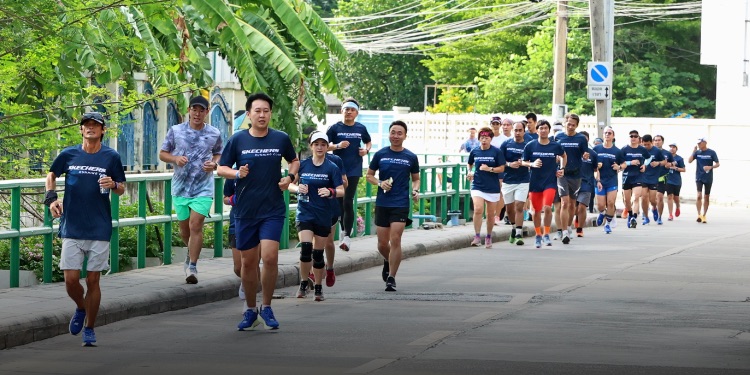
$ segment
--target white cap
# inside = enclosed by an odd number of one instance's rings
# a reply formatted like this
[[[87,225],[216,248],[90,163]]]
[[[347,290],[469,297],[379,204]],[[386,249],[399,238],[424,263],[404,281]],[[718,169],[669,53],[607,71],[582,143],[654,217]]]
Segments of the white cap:
[[[326,134],[320,131],[315,131],[310,135],[310,139],[309,143],[311,144],[315,142],[317,140],[323,140],[327,143],[330,143]]]

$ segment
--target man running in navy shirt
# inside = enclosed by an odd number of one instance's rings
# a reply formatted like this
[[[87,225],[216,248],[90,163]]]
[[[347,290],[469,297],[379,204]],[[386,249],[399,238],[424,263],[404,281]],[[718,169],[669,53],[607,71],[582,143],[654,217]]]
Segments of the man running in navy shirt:
[[[513,227],[509,238],[509,242],[520,246],[524,244],[523,239],[523,226],[524,206],[528,198],[529,186],[529,168],[522,165],[524,147],[531,141],[526,141],[524,124],[520,122],[516,122],[513,126],[513,139],[508,140],[502,144],[500,149],[506,161],[504,181],[502,188],[502,192],[506,206],[507,214]]]
[[[641,179],[642,186],[641,191],[643,215],[643,225],[647,225],[651,222],[648,217],[649,203],[653,209],[652,211],[655,222],[659,220],[657,205],[658,180],[661,171],[661,167],[665,161],[662,151],[653,145],[653,137],[649,134],[645,134],[642,138],[642,146],[648,151],[649,156],[645,162],[645,169]]]
[[[278,272],[278,252],[282,229],[287,219],[283,191],[295,180],[299,167],[299,161],[289,136],[285,133],[268,127],[271,121],[273,101],[269,96],[263,93],[257,93],[249,96],[245,106],[251,122],[251,128],[246,131],[239,131],[230,138],[221,156],[218,174],[226,179],[237,179],[235,198],[235,227],[237,249],[242,252],[241,256],[242,264],[241,277],[246,296],[247,309],[238,327],[239,331],[260,325],[259,316],[267,328],[275,329],[280,326],[270,307]],[[262,301],[260,313],[256,307],[256,299],[258,279],[258,267],[261,257],[263,261],[263,271],[261,275],[262,293]],[[281,177],[281,158],[288,162],[288,176]],[[238,170],[232,169],[234,165],[239,166]]]
[[[112,219],[110,201],[110,191],[121,196],[125,190],[124,183],[126,179],[119,154],[114,150],[101,144],[106,128],[104,117],[98,112],[89,112],[82,117],[80,127],[83,143],[63,150],[53,161],[46,179],[46,192],[44,204],[48,206],[53,217],[61,219],[58,236],[62,238],[62,247],[59,267],[63,271],[67,294],[75,303],[77,308],[69,324],[69,332],[75,336],[83,330],[83,346],[95,346],[96,340],[94,329],[101,301],[101,292],[99,284],[101,271],[109,269],[110,241],[112,233]],[[56,178],[65,174],[65,194],[61,203],[55,191]],[[86,294],[79,281],[81,269],[84,263],[86,257]]]
[[[621,166],[624,170],[622,176],[622,182],[623,196],[625,203],[625,211],[628,212],[628,228],[635,228],[637,224],[637,218],[639,210],[637,199],[641,194],[641,174],[645,169],[645,161],[650,157],[650,153],[644,147],[640,145],[640,138],[639,133],[635,130],[631,130],[629,134],[630,140],[630,145],[622,147],[621,150],[624,162]],[[633,205],[633,200],[637,201]]]
[[[609,235],[616,224],[614,218],[616,214],[615,206],[615,202],[618,190],[618,172],[622,169],[621,165],[625,162],[621,150],[614,145],[614,138],[615,134],[613,128],[608,127],[604,129],[604,143],[594,147],[594,150],[597,154],[598,162],[596,188],[597,208],[599,212],[597,219],[597,226],[604,224],[604,232]]]
[[[669,146],[674,162],[669,167],[669,173],[668,173],[666,190],[668,198],[667,197],[669,215],[668,220],[671,221],[676,217],[680,217],[680,192],[682,184],[681,173],[686,172],[684,160],[680,155],[677,155],[678,147],[676,143],[671,143]]]
[[[411,224],[409,199],[418,200],[420,179],[418,156],[402,146],[407,134],[407,125],[402,121],[396,120],[389,125],[389,136],[390,146],[383,148],[375,153],[369,166],[366,178],[369,183],[378,186],[375,213],[375,223],[377,227],[378,250],[384,258],[384,265],[382,273],[383,279],[386,283],[386,291],[396,291],[396,282],[395,278],[402,258],[401,240],[405,227]],[[379,177],[374,177],[377,170]]]
[[[575,205],[578,193],[581,186],[581,171],[582,159],[586,156],[588,145],[586,138],[576,131],[580,120],[576,114],[571,113],[566,116],[566,120],[564,132],[555,137],[555,141],[561,145],[565,151],[567,158],[564,175],[558,178],[557,185],[561,202],[561,221],[563,232],[562,243],[569,244],[573,232],[572,227],[573,217],[575,214]]]
[[[706,138],[699,138],[698,143],[694,148],[693,152],[688,161],[690,163],[696,160],[696,181],[697,193],[696,206],[698,213],[698,218],[696,221],[700,223],[706,223],[706,216],[709,205],[709,198],[713,181],[713,170],[720,166],[719,159],[715,151],[711,149],[707,148],[707,143]],[[701,213],[701,208],[704,211]]]

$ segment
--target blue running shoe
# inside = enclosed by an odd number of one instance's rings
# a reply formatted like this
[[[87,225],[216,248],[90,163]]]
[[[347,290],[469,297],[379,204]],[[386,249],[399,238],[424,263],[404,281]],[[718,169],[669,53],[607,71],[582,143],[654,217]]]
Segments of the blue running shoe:
[[[542,236],[538,235],[536,236],[535,237],[535,247],[537,248],[541,248],[542,244]]]
[[[259,315],[263,321],[264,325],[268,328],[273,329],[279,329],[279,322],[275,318],[272,310],[270,306],[267,306],[261,310]]]
[[[549,234],[545,234],[543,237],[543,241],[546,246],[552,246],[552,242],[550,238]]]
[[[661,217],[659,217],[656,221],[657,225],[663,225],[663,222]]]
[[[653,217],[655,222],[658,222],[660,217],[657,209],[653,209],[652,211]]]
[[[649,217],[644,216],[643,218],[642,225],[647,225],[651,222],[650,221],[648,218]]]
[[[238,325],[238,330],[243,331],[246,329],[253,329],[261,324],[260,320],[258,318],[258,314],[254,309],[246,309],[243,315],[243,319]]]
[[[605,217],[605,215],[602,211],[598,216],[596,220],[596,226],[600,226],[603,224]]]
[[[85,310],[80,309],[76,309],[74,314],[70,321],[69,326],[69,332],[73,335],[78,335],[83,328],[84,323],[86,315]]]
[[[610,234],[612,231],[609,223],[606,223],[604,227],[604,231],[606,234]]]
[[[95,344],[97,340],[96,341],[96,336],[93,328],[90,328],[86,327],[83,331],[83,337],[82,335],[83,341],[82,346],[87,347],[91,347],[96,346]]]

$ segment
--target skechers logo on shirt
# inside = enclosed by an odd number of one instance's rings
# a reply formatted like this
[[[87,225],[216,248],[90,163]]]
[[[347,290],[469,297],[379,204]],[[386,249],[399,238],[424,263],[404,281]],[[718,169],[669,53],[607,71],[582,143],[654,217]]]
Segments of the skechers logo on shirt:
[[[348,138],[346,139],[352,138],[356,138],[361,139],[362,137],[363,136],[359,133],[337,133],[337,136],[340,138]]]
[[[475,163],[482,162],[494,162],[495,160],[495,158],[490,156],[483,156],[481,157],[475,157],[474,159]]]
[[[571,143],[565,142],[561,142],[563,143],[560,143],[563,147],[568,148],[577,148],[579,147],[579,143],[574,143],[576,142]]]
[[[68,167],[70,172],[71,172],[75,171],[79,173],[76,174],[91,174],[93,175],[106,174],[106,168],[91,166],[83,166],[73,165]]]
[[[640,158],[644,156],[640,153],[631,153],[629,152],[624,155],[633,159]]]
[[[555,157],[556,155],[555,153],[551,152],[544,152],[534,151],[533,153],[532,151],[532,156],[539,157],[537,158],[546,157]]]
[[[330,177],[326,174],[312,173],[301,173],[301,178],[312,180],[326,180]]]
[[[406,159],[390,158],[384,158],[380,161],[384,163],[395,164],[405,165],[409,166],[410,165],[410,161]]]
[[[281,154],[280,149],[274,148],[270,148],[266,149],[254,149],[244,150],[240,153],[243,155],[248,154],[252,154],[252,155],[257,157],[266,156],[281,156]]]

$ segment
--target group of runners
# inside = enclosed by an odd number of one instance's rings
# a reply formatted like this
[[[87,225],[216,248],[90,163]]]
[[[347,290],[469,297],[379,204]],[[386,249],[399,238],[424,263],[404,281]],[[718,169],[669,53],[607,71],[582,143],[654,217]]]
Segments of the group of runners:
[[[243,302],[243,315],[237,330],[251,329],[262,325],[272,330],[280,327],[271,307],[278,271],[278,253],[282,230],[287,219],[283,190],[297,194],[296,224],[300,243],[300,285],[296,297],[303,298],[312,290],[315,301],[323,301],[322,282],[331,288],[335,283],[333,234],[338,223],[342,229],[341,250],[350,251],[350,237],[356,215],[354,197],[362,172],[363,158],[373,146],[365,125],[356,122],[360,103],[350,98],[342,104],[343,121],[330,126],[327,132],[314,131],[307,139],[312,155],[301,162],[288,134],[270,127],[274,101],[265,93],[250,94],[245,105],[251,127],[235,132],[224,146],[219,130],[205,123],[210,103],[199,95],[190,100],[187,121],[170,127],[158,157],[174,168],[171,192],[181,237],[188,249],[184,266],[187,284],[198,284],[197,265],[203,241],[203,224],[213,205],[214,172],[225,179],[224,202],[231,206],[229,233],[235,273],[241,280],[238,293]],[[578,217],[576,226],[581,237],[586,211],[575,207],[589,203],[592,192],[597,195],[598,220],[608,234],[615,223],[615,199],[618,188],[618,174],[622,172],[625,203],[629,226],[635,229],[640,197],[644,214],[651,207],[654,221],[661,224],[663,194],[669,194],[668,217],[679,216],[680,172],[684,172],[684,161],[676,154],[678,145],[672,144],[669,152],[661,149],[664,138],[630,132],[630,145],[618,149],[614,144],[614,130],[606,128],[603,143],[589,149],[587,133],[576,131],[580,119],[573,113],[566,117],[565,130],[552,139],[550,123],[530,113],[523,122],[492,117],[492,127],[479,129],[478,143],[472,142],[468,163],[476,235],[471,244],[479,246],[483,214],[487,216],[484,246],[491,247],[495,212],[507,217],[513,231],[510,242],[522,246],[524,213],[533,210],[536,248],[549,244],[553,205],[559,215],[558,236],[566,245],[573,235],[573,219]],[[83,346],[96,346],[94,328],[101,298],[99,283],[101,272],[109,268],[109,242],[112,234],[110,193],[124,194],[126,177],[118,152],[102,144],[107,125],[102,113],[85,113],[80,122],[82,143],[65,149],[54,159],[47,176],[45,202],[54,218],[61,218],[59,236],[63,239],[60,266],[64,273],[66,291],[77,306],[68,326],[74,336],[83,331]],[[405,227],[410,224],[410,200],[419,200],[419,164],[417,156],[403,146],[409,130],[405,122],[393,121],[389,126],[389,145],[374,153],[365,174],[366,183],[377,186],[375,221],[379,253],[383,256],[382,278],[387,292],[397,291],[396,277],[402,258],[401,240]],[[698,221],[705,224],[714,169],[720,167],[717,155],[702,137],[687,162],[697,161]],[[65,194],[61,202],[56,191],[56,179],[65,174]],[[85,291],[79,280],[85,260],[87,274]],[[282,159],[286,161],[286,174],[282,176]]]
[[[495,116],[491,118],[491,127],[480,128],[475,142],[476,129],[470,130],[470,137],[460,148],[469,152],[467,177],[470,181],[475,235],[470,245],[479,247],[482,243],[482,218],[486,217],[485,248],[492,248],[492,229],[498,220],[502,219],[513,228],[509,240],[510,244],[523,245],[523,222],[527,217],[525,212],[531,212],[535,230],[535,247],[552,246],[550,234],[553,217],[557,228],[555,238],[568,245],[574,236],[582,237],[588,207],[595,198],[597,217],[593,224],[603,227],[605,233],[610,234],[616,225],[616,200],[620,186],[621,174],[624,206],[622,217],[626,219],[628,228],[637,228],[639,209],[643,212],[642,225],[650,224],[649,212],[657,225],[663,225],[664,196],[667,196],[668,222],[680,215],[680,192],[682,181],[680,173],[685,172],[685,160],[677,154],[677,143],[670,143],[669,150],[663,149],[664,136],[641,135],[635,130],[629,131],[629,144],[619,149],[615,144],[615,133],[612,127],[604,128],[604,139],[598,139],[593,149],[589,145],[589,133],[577,131],[580,119],[575,113],[566,115],[562,130],[552,136],[553,126],[546,120],[537,120],[535,113],[528,113],[525,120],[515,121]],[[696,176],[698,222],[706,223],[714,169],[720,166],[716,152],[708,148],[706,138],[699,138],[688,161],[697,161]]]

